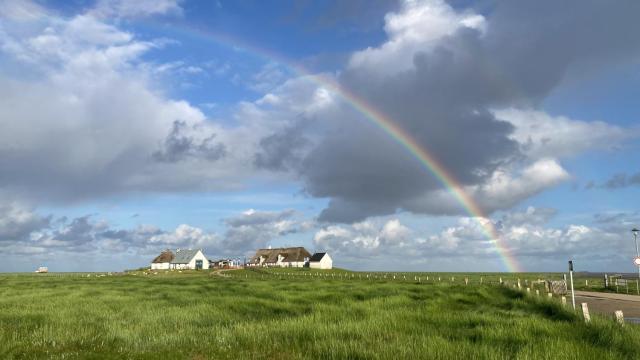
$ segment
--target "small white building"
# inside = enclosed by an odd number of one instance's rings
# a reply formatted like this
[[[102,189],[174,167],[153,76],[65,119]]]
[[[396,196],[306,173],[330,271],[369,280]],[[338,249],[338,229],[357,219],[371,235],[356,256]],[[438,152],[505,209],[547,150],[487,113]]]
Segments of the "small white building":
[[[314,253],[309,260],[309,267],[313,269],[332,269],[332,260],[328,253]]]
[[[160,255],[153,259],[151,265],[151,270],[169,270],[171,261],[173,260],[175,256],[173,252],[168,249],[163,251]]]
[[[170,250],[165,250],[151,262],[151,270],[171,270],[175,269],[179,270],[188,269],[194,270],[205,269],[209,269],[210,263],[200,249],[193,250],[191,249],[177,249],[175,253]]]

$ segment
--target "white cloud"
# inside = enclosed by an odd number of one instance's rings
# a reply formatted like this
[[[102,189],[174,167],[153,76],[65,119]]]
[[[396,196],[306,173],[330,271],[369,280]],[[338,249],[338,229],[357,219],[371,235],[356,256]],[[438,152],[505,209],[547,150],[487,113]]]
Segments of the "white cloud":
[[[181,0],[136,0],[132,1],[126,0],[99,0],[95,6],[90,12],[92,16],[103,17],[129,18],[144,17],[155,15],[172,14],[182,14],[182,9],[180,5]]]
[[[27,21],[25,22],[36,20],[42,17],[49,15],[49,11],[33,1],[25,0],[2,0],[0,3],[0,18],[9,19],[7,20],[22,22]]]
[[[444,0],[429,0],[425,1],[411,0],[404,0],[400,11],[387,14],[385,18],[385,29],[388,39],[384,44],[376,48],[370,47],[352,54],[348,67],[368,70],[375,74],[381,75],[401,72],[412,67],[414,54],[418,51],[426,51],[444,37],[452,34],[461,28],[468,28],[482,32],[486,26],[484,16],[470,12],[460,13],[455,11]]]
[[[220,238],[215,234],[207,233],[202,229],[185,224],[180,224],[173,232],[165,233],[153,236],[148,240],[151,246],[181,247],[196,248],[217,248]]]
[[[507,210],[524,200],[554,186],[570,179],[570,174],[554,159],[539,159],[532,163],[522,165],[518,162],[509,164],[496,168],[486,180],[476,185],[466,186],[461,189],[486,213],[491,213],[497,210]],[[459,213],[462,209],[459,201],[449,189],[438,189],[416,197],[407,201],[404,205],[406,209],[417,212],[453,214]]]
[[[371,219],[348,226],[344,225],[330,225],[318,230],[314,236],[314,244],[317,248],[336,253],[341,256],[359,258],[376,257],[405,251],[403,247],[412,252],[414,243],[412,237],[414,235],[413,231],[403,224],[397,219],[389,219],[381,225]]]
[[[98,196],[115,192],[238,189],[251,169],[252,146],[262,134],[258,128],[237,127],[225,128],[207,119],[202,112],[185,101],[172,100],[163,95],[162,89],[154,86],[154,75],[163,70],[143,61],[142,55],[157,47],[165,45],[165,41],[141,41],[133,35],[90,15],[82,14],[69,18],[52,17],[30,23],[27,31],[17,31],[9,22],[0,24],[0,46],[9,64],[0,75],[0,163],[7,173],[0,180],[0,189],[45,201],[55,201]],[[194,73],[201,68],[182,63],[180,71]],[[182,125],[178,135],[174,129],[177,123]],[[242,149],[233,152],[236,142]]]
[[[549,226],[550,221],[557,213],[552,209],[530,207],[522,211],[507,212],[498,220],[473,217],[463,217],[458,219],[455,224],[446,226],[439,231],[425,231],[402,224],[401,217],[371,219],[351,225],[329,225],[318,230],[313,238],[316,248],[328,251],[345,266],[368,269],[432,268],[432,264],[439,264],[454,269],[502,269],[501,256],[495,241],[487,238],[486,227],[489,223],[496,228],[500,237],[500,248],[508,248],[510,254],[529,271],[563,268],[566,259],[578,259],[582,269],[597,269],[605,264],[621,270],[624,266],[615,264],[620,258],[620,250],[628,247],[628,239],[623,236],[629,230],[586,224],[570,224],[559,226]],[[436,266],[433,270],[443,270]]]
[[[515,129],[511,137],[520,144],[523,153],[532,158],[536,159],[548,157],[559,158],[564,158],[577,155],[586,151],[603,149],[610,150],[620,146],[622,142],[630,138],[639,136],[640,132],[624,128],[604,122],[598,121],[591,122],[576,120],[563,116],[552,116],[542,111],[511,108],[495,111],[496,118],[509,122],[514,125]]]

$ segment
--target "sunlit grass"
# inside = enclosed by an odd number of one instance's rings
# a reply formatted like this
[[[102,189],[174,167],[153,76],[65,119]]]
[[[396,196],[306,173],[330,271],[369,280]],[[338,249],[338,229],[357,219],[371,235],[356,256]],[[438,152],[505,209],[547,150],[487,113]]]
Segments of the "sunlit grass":
[[[636,326],[620,327],[611,320],[595,317],[591,324],[584,324],[580,317],[555,302],[527,295],[510,287],[478,282],[466,286],[458,273],[454,282],[421,279],[420,283],[413,281],[415,274],[396,274],[398,282],[382,278],[366,280],[366,274],[339,271],[325,272],[334,276],[311,275],[314,271],[280,269],[275,271],[232,271],[225,277],[196,273],[91,277],[59,277],[9,276],[0,277],[0,358],[124,358],[145,359],[168,358],[216,359],[223,358],[280,359],[297,358],[334,359],[351,358],[408,358],[575,359],[614,359],[637,358],[640,345],[640,329]]]

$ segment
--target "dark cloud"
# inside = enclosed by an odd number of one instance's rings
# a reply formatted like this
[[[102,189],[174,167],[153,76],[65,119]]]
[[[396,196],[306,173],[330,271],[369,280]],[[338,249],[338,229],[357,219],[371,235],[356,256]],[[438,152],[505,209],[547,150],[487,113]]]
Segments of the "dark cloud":
[[[254,162],[255,167],[276,171],[288,171],[299,166],[303,155],[301,151],[309,144],[309,140],[304,136],[304,126],[301,122],[297,122],[283,130],[274,133],[261,139],[259,144],[261,151],[255,155]]]
[[[614,175],[603,183],[601,187],[608,189],[618,189],[630,187],[635,187],[640,186],[640,172],[633,174],[619,173]]]
[[[216,135],[211,134],[199,141],[187,133],[189,130],[186,122],[175,120],[170,132],[165,139],[160,149],[153,153],[152,155],[155,160],[163,162],[177,162],[190,157],[201,158],[211,161],[218,160],[226,155],[226,148],[223,144],[214,142]]]
[[[342,86],[357,94],[389,117],[426,149],[464,186],[480,186],[487,183],[498,168],[512,167],[525,156],[523,149],[513,138],[514,125],[494,117],[493,109],[512,107],[536,107],[572,71],[602,71],[610,64],[630,61],[640,55],[640,42],[633,34],[640,32],[640,3],[633,1],[620,2],[615,6],[602,2],[509,1],[497,2],[484,20],[463,11],[456,12],[445,4],[435,1],[426,5],[438,9],[433,16],[414,11],[423,4],[410,2],[405,6],[408,10],[387,18],[387,29],[391,39],[383,45],[356,53],[338,79]],[[295,171],[304,181],[305,191],[313,197],[330,198],[329,207],[320,214],[320,221],[358,221],[372,215],[388,214],[404,209],[439,214],[437,204],[415,205],[415,198],[428,201],[432,191],[442,190],[443,185],[409,154],[406,149],[353,111],[344,109],[318,121],[330,128],[308,152]],[[269,158],[276,169],[284,168],[278,159],[288,159],[287,149],[296,147],[301,135],[278,137],[277,150],[272,152],[274,135],[262,143],[264,154],[278,154]],[[489,199],[485,210],[507,208],[543,188],[531,181],[532,191],[522,191],[500,205]],[[558,182],[545,178],[544,169],[540,168],[541,181],[550,186]],[[557,163],[558,180],[566,179],[567,175]],[[417,13],[426,18],[414,22]],[[437,33],[442,34],[435,40],[428,40]]]
[[[29,209],[24,208],[12,203],[7,204],[0,204],[0,242],[7,241],[19,241],[28,240],[31,233],[45,229],[51,226],[52,219],[50,216],[46,217],[40,216],[34,213]]]

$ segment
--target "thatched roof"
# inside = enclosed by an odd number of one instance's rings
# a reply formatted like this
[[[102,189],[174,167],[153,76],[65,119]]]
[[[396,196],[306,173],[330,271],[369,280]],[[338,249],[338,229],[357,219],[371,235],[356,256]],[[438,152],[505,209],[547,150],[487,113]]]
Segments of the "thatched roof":
[[[174,256],[173,252],[169,250],[164,250],[160,255],[153,259],[152,263],[167,263],[171,262],[174,258]]]
[[[260,264],[260,258],[262,257],[265,259],[263,263],[268,264],[273,264],[277,263],[278,259],[278,255],[284,256],[282,262],[302,262],[306,259],[304,258],[308,258],[312,255],[303,247],[293,247],[289,248],[284,248],[262,249],[257,250],[256,254],[251,258],[250,263],[256,264]]]

